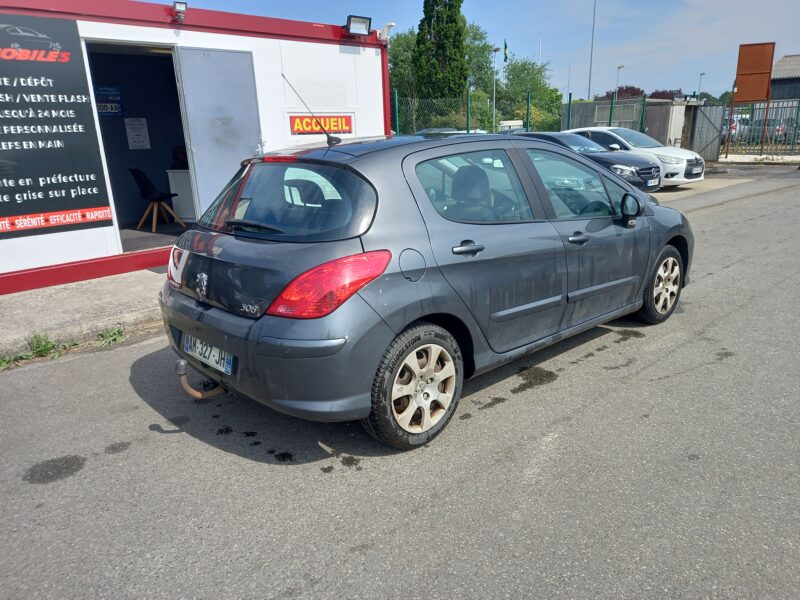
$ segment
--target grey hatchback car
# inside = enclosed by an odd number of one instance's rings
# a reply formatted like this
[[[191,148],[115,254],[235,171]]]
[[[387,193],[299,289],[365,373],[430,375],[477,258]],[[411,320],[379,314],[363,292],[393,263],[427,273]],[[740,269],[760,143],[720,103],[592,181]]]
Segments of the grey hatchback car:
[[[386,443],[407,450],[428,442],[442,431],[458,407],[463,380],[604,322],[635,312],[648,323],[661,323],[671,315],[688,280],[694,243],[689,223],[679,211],[664,207],[620,178],[575,153],[546,142],[512,136],[468,135],[444,138],[400,137],[355,141],[336,146],[296,149],[247,160],[193,228],[182,235],[172,249],[160,304],[169,340],[179,357],[226,390],[234,390],[286,414],[317,421],[361,420],[369,434]]]

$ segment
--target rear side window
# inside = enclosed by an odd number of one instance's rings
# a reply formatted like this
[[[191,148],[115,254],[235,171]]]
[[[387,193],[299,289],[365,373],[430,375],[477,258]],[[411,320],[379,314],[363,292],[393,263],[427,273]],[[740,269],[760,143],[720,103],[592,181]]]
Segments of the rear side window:
[[[200,226],[217,231],[232,232],[242,235],[279,241],[300,242],[334,241],[359,236],[366,232],[373,218],[377,202],[376,192],[364,179],[349,170],[331,165],[304,163],[265,162],[251,164],[249,169],[238,173],[198,222]]]
[[[422,162],[416,166],[416,174],[435,209],[445,218],[452,221],[470,223],[502,223],[534,220],[530,205],[507,153],[501,150],[491,150],[450,155]]]

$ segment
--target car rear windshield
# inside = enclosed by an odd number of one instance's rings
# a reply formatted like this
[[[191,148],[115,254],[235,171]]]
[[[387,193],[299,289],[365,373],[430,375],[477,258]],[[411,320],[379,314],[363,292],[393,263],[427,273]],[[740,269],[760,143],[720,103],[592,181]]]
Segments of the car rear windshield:
[[[615,128],[610,130],[634,147],[643,148],[654,148],[664,146],[660,142],[644,134],[634,130],[623,128]]]
[[[553,137],[560,140],[576,152],[581,153],[607,152],[607,149],[594,141],[577,134],[565,133],[561,133]]]
[[[340,240],[362,235],[369,228],[376,208],[377,198],[375,191],[364,179],[347,169],[333,165],[297,162],[264,162],[248,165],[237,173],[197,223],[204,228],[250,237],[289,242],[315,242]]]

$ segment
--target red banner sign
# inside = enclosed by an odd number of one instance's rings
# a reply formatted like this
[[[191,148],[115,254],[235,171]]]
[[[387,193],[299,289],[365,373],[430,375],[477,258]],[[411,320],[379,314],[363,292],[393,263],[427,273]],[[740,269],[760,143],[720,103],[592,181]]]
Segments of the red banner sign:
[[[110,207],[106,206],[100,207],[19,215],[4,218],[0,218],[0,233],[13,232],[50,227],[55,227],[102,221],[110,221],[112,216]]]
[[[353,133],[353,123],[351,115],[326,115],[315,118],[308,115],[289,115],[291,135],[323,134],[323,129],[332,134]]]

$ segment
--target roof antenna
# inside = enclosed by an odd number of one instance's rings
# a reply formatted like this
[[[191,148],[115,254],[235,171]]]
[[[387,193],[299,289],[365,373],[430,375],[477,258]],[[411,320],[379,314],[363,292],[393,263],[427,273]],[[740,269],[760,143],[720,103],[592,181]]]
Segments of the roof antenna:
[[[283,78],[311,115],[325,135],[327,143],[329,149],[334,146],[342,142],[341,138],[332,135],[325,129],[317,116],[312,111],[285,75],[281,73]]]

